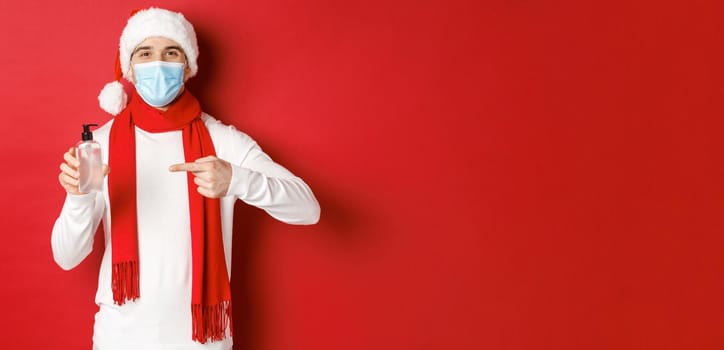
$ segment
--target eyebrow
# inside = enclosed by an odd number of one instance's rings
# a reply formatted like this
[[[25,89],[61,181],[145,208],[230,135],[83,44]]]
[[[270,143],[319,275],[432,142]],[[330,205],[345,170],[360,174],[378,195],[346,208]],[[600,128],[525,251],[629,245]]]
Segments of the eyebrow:
[[[138,47],[134,50],[132,54],[134,54],[138,52],[139,51],[144,50],[148,50],[152,49],[152,46],[141,46],[143,47]]]

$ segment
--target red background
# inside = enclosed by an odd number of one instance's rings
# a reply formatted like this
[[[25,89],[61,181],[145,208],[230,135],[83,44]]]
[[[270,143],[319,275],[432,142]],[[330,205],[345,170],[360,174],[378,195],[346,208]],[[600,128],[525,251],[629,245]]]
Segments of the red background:
[[[232,2],[159,1],[155,4],[183,12],[197,28],[201,48],[199,76],[190,83],[208,113],[251,134],[272,157],[306,180],[320,200],[323,215],[318,226],[296,227],[276,222],[257,209],[238,204],[232,274],[237,349],[721,349],[724,345],[724,294],[722,125],[722,4],[716,1],[539,1],[511,0],[473,1],[331,0]],[[81,123],[108,121],[95,100],[100,88],[112,78],[117,41],[130,10],[149,4],[131,0],[100,5],[95,1],[56,2],[25,0],[0,2],[0,96],[4,121],[0,137],[3,160],[0,339],[6,349],[90,349],[100,247],[78,268],[65,273],[51,260],[50,231],[65,196],[56,178],[63,152],[80,138]]]

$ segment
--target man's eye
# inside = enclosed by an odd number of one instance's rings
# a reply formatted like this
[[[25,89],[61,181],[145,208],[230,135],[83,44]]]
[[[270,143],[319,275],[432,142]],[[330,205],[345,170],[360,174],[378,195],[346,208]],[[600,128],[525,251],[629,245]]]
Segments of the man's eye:
[[[178,56],[178,52],[174,51],[170,51],[166,53],[168,54],[166,55],[173,56]]]

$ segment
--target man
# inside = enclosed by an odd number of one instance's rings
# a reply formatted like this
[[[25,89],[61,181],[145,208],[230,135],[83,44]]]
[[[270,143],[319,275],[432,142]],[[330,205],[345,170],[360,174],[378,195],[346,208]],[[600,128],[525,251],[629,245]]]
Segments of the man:
[[[292,224],[313,224],[318,221],[320,209],[315,197],[304,181],[270,159],[250,137],[202,112],[198,102],[184,87],[184,83],[196,74],[198,50],[194,29],[182,14],[155,8],[136,12],[129,20],[120,38],[117,72],[134,84],[132,95],[127,97],[120,82],[108,83],[99,97],[102,108],[116,117],[94,132],[94,139],[101,144],[107,174],[102,193],[81,193],[78,189],[78,162],[73,148],[64,154],[59,181],[68,194],[52,233],[52,248],[55,261],[64,269],[73,269],[91,252],[95,230],[102,220],[105,234],[105,250],[101,265],[96,301],[99,306],[94,325],[94,349],[231,349],[231,297],[229,285],[234,201],[238,199],[262,209],[278,220]]]

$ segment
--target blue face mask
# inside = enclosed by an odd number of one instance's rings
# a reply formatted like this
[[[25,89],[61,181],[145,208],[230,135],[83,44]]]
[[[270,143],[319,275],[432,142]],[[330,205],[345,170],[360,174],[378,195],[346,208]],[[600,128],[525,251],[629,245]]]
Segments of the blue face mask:
[[[136,90],[146,103],[154,107],[162,107],[171,103],[177,96],[183,85],[183,81],[185,64],[181,63],[158,61],[153,62],[133,64]]]

